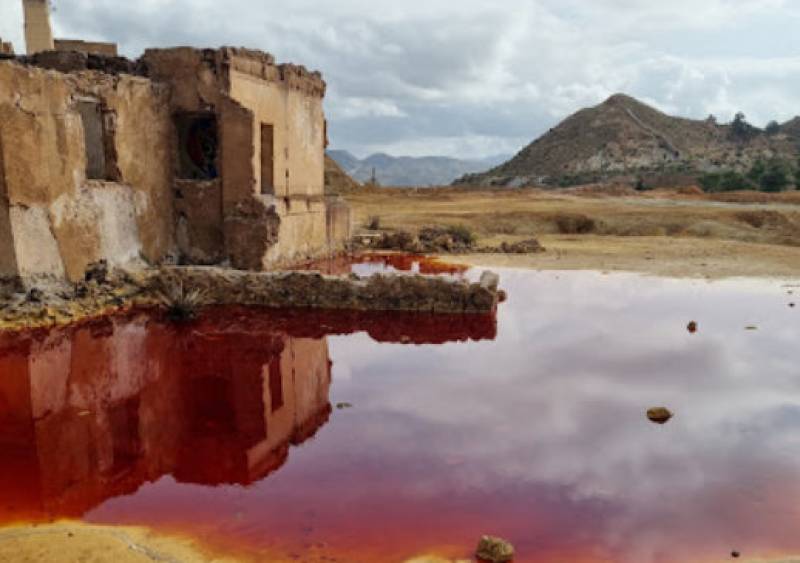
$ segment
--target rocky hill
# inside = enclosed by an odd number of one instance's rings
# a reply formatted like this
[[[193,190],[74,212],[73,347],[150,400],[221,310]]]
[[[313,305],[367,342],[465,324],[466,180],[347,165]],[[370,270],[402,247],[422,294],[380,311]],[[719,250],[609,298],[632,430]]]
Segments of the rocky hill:
[[[326,155],[325,158],[325,170],[324,175],[325,193],[329,195],[338,195],[356,192],[361,190],[365,187],[353,179],[339,166],[335,160]]]
[[[481,186],[568,185],[619,179],[635,182],[646,179],[652,182],[680,178],[685,179],[712,172],[732,171],[747,173],[756,161],[780,158],[794,166],[797,161],[800,142],[800,117],[782,125],[777,133],[769,135],[741,120],[731,124],[719,124],[712,118],[702,121],[669,116],[629,96],[617,94],[597,106],[579,111],[526,147],[511,160],[485,173],[467,175],[459,179],[456,184]]]
[[[358,181],[369,182],[372,178],[374,171],[378,184],[385,186],[409,186],[422,187],[448,185],[458,178],[466,174],[485,171],[509,159],[506,155],[485,159],[467,160],[444,157],[396,157],[382,153],[374,154],[362,160],[346,151],[332,150],[327,153],[349,174]]]

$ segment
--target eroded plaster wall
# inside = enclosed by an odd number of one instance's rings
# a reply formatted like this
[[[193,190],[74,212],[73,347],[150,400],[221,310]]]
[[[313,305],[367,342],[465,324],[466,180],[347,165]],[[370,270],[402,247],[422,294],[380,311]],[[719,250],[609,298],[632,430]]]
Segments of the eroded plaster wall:
[[[179,246],[183,257],[212,256],[223,246],[225,255],[234,267],[248,269],[274,268],[324,254],[330,250],[324,189],[325,121],[322,104],[325,87],[320,75],[292,65],[277,65],[269,54],[241,49],[203,50],[181,48],[148,50],[143,58],[152,79],[169,83],[173,90],[171,103],[174,116],[208,112],[216,116],[219,135],[218,167],[221,175],[221,203],[216,193],[199,183],[181,181],[178,191],[184,200],[176,203],[179,214]],[[221,231],[224,240],[215,245],[214,238]],[[273,169],[266,175],[263,166],[269,161]],[[266,127],[269,143],[263,146]],[[272,149],[265,159],[265,146]]]
[[[233,69],[230,74],[231,97],[240,104],[253,112],[253,141],[254,151],[252,162],[257,193],[262,193],[261,125],[265,123],[274,127],[274,193],[275,197],[310,196],[322,196],[324,192],[324,176],[325,122],[321,97],[316,94],[293,88],[287,82],[269,82]]]
[[[6,61],[0,63],[0,132],[4,182],[16,273],[24,279],[50,278],[76,280],[81,278],[90,263],[105,259],[112,265],[129,265],[143,258],[151,262],[160,262],[174,250],[169,139],[171,123],[169,118],[166,89],[143,78],[126,75],[114,76],[94,72],[64,74]],[[109,132],[109,155],[114,158],[115,174],[113,181],[87,180],[84,125],[77,107],[88,99],[102,105],[104,123]]]
[[[252,113],[252,137],[253,151],[249,168],[252,172],[255,193],[274,207],[280,221],[277,239],[268,249],[263,260],[264,267],[273,268],[321,255],[333,249],[328,238],[324,184],[325,120],[322,103],[325,87],[320,77],[301,68],[290,65],[271,66],[246,53],[233,56],[229,65],[228,79],[231,98]],[[271,143],[264,144],[263,126],[271,128]],[[272,170],[265,173],[264,166],[271,162]],[[265,185],[265,178],[272,178],[272,185]],[[266,159],[263,150],[272,150]]]
[[[116,43],[102,42],[95,42],[79,40],[63,39],[54,39],[54,49],[60,51],[75,51],[90,54],[99,54],[114,57],[118,56],[118,47]]]
[[[174,258],[190,264],[215,264],[227,261],[237,269],[272,269],[323,255],[340,247],[349,215],[345,205],[332,210],[324,195],[325,122],[322,105],[325,87],[320,75],[292,65],[276,65],[270,54],[233,48],[210,50],[179,48],[150,50],[136,63],[93,71],[84,56],[82,64],[50,70],[6,60],[0,63],[0,137],[14,141],[0,144],[0,171],[7,202],[0,202],[0,253],[0,277],[46,278],[79,280],[89,264],[105,258],[113,267],[159,262]],[[201,149],[202,164],[186,159],[187,147]],[[206,128],[202,137],[190,133],[193,124]]]
[[[5,185],[2,145],[3,146],[2,132],[0,129],[0,280],[12,278],[16,277],[17,271],[16,257],[14,251],[13,241],[11,227],[9,205]]]
[[[219,263],[227,258],[224,229],[223,196],[222,138],[224,129],[223,115],[224,83],[220,75],[219,52],[214,50],[188,48],[148,49],[142,59],[152,81],[163,84],[170,92],[165,110],[169,112],[172,129],[170,133],[170,159],[179,159],[179,122],[194,115],[211,115],[217,119],[218,142],[217,167],[221,174],[217,178],[195,179],[183,178],[178,170],[173,170],[174,207],[176,227],[176,244],[182,262],[209,264]],[[245,193],[248,197],[252,190],[247,180],[253,175],[242,169],[248,158],[237,155],[236,148],[231,146],[228,168],[231,175],[227,185],[229,193],[233,187],[241,186],[244,177]],[[251,150],[248,138],[243,150]]]

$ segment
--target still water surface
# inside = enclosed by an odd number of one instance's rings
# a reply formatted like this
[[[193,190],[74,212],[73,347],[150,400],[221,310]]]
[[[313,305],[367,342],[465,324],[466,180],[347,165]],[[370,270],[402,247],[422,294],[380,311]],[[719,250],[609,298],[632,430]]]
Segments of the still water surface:
[[[305,561],[399,561],[425,553],[468,558],[479,536],[489,532],[512,540],[522,562],[697,562],[730,560],[734,549],[746,560],[800,553],[800,310],[788,307],[800,291],[777,281],[744,280],[705,282],[583,272],[564,272],[500,271],[509,298],[495,318],[300,313],[214,310],[193,325],[177,329],[143,313],[74,328],[0,341],[0,522],[43,521],[68,516],[96,523],[137,524],[196,535],[218,548],[257,558],[280,556]],[[664,405],[676,413],[666,426],[651,425],[645,417],[646,408]],[[698,322],[698,333],[687,332],[688,321]]]

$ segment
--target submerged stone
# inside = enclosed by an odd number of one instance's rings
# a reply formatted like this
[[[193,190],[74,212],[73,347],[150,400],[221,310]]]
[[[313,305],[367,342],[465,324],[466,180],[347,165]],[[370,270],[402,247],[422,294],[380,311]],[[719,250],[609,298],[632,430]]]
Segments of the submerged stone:
[[[665,424],[671,420],[674,416],[672,412],[668,409],[664,407],[656,407],[648,410],[647,412],[647,416],[650,421],[659,424]]]
[[[487,563],[505,563],[513,561],[515,553],[513,545],[509,542],[500,538],[489,536],[485,536],[481,538],[476,551],[476,558]]]

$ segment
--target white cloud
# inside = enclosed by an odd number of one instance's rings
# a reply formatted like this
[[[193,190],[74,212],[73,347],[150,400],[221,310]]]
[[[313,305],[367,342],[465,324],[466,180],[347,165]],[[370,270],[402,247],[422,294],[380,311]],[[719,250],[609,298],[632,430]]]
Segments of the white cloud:
[[[328,112],[329,119],[349,119],[367,117],[408,117],[392,100],[374,98],[354,97],[348,97],[328,105],[332,108]]]
[[[795,32],[800,22],[800,7],[786,0],[679,0],[655,3],[650,0],[509,0],[491,6],[483,0],[408,0],[402,3],[380,0],[294,1],[256,0],[141,0],[132,4],[110,0],[57,0],[55,28],[59,35],[120,41],[124,52],[135,57],[146,46],[234,44],[252,46],[323,71],[331,91],[327,102],[333,146],[361,153],[377,146],[408,154],[469,151],[506,152],[512,143],[525,144],[567,115],[621,90],[666,110],[701,119],[712,112],[725,120],[741,109],[757,124],[792,118],[800,110],[800,45]],[[14,38],[19,52],[22,48],[17,0],[2,0],[0,7],[0,36]]]

